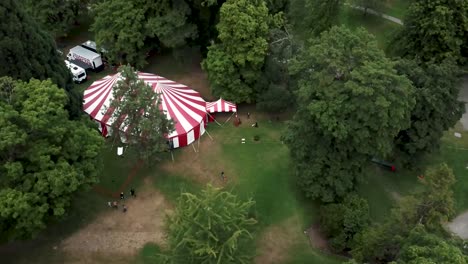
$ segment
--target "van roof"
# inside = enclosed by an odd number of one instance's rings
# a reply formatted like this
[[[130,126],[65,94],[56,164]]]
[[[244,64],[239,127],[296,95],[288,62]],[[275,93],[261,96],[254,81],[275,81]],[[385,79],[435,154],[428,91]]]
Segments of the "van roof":
[[[85,70],[84,69],[80,67],[75,64],[72,63],[67,60],[65,60],[65,63],[68,69],[70,69],[70,71],[74,74],[79,74],[83,72],[85,72]]]
[[[70,48],[70,53],[75,53],[87,58],[88,59],[94,60],[96,57],[100,57],[100,55],[90,50],[84,48],[80,46],[76,46],[71,49]]]

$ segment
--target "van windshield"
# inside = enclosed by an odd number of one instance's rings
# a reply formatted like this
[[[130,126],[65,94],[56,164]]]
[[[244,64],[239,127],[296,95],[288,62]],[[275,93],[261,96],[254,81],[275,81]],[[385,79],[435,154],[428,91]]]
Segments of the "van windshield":
[[[85,73],[82,73],[77,76],[80,78],[81,78],[85,76]]]

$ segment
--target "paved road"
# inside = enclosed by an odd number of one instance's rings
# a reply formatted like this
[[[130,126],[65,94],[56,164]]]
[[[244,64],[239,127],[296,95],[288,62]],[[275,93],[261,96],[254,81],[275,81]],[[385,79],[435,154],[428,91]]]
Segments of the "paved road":
[[[463,81],[462,87],[459,96],[459,100],[465,102],[465,112],[462,117],[460,121],[463,126],[464,130],[467,130],[468,132],[468,74],[464,76]]]
[[[385,14],[378,12],[372,9],[368,8],[367,11],[367,13],[378,16],[380,16],[383,18],[398,24],[401,25],[403,25],[403,21],[401,19]],[[351,8],[363,11],[365,11],[365,8],[361,6],[351,5],[349,5]]]
[[[466,212],[458,216],[449,223],[447,225],[448,229],[452,232],[456,234],[461,238],[464,239],[468,239],[468,212]]]

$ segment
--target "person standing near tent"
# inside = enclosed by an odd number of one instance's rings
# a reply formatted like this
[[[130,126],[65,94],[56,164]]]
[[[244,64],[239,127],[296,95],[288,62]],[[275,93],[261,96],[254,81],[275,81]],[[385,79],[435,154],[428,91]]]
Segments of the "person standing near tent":
[[[136,198],[136,196],[134,188],[131,188],[130,190],[130,194],[131,196]]]
[[[120,194],[120,198],[122,201],[125,197],[124,198],[124,194],[122,191]]]
[[[222,181],[225,181],[225,175],[223,170],[221,173],[221,177]]]
[[[250,112],[247,113],[247,118],[250,119]]]

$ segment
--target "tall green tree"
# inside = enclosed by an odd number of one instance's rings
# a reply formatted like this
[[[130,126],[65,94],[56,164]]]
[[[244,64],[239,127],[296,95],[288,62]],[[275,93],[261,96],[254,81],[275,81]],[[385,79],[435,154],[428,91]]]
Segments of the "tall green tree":
[[[407,196],[402,199],[396,208],[392,210],[391,214],[383,224],[376,224],[366,229],[356,239],[356,243],[352,251],[353,257],[360,262],[364,262],[368,261],[380,263],[385,263],[396,260],[402,249],[403,245],[413,229],[420,225],[430,232],[443,233],[442,224],[448,220],[453,214],[453,193],[451,188],[455,181],[453,173],[446,163],[429,168],[425,173],[423,183],[426,187],[423,191],[411,196]]]
[[[77,92],[73,90],[73,84],[70,72],[66,67],[63,60],[57,52],[54,40],[44,31],[39,26],[24,10],[21,1],[5,0],[0,2],[0,17],[2,17],[2,23],[0,23],[0,62],[2,66],[0,69],[0,76],[9,76],[15,79],[26,81],[32,78],[43,80],[50,79],[61,88],[66,90],[68,97],[68,101],[65,106],[69,113],[71,118],[77,118],[82,114],[81,103],[81,97]]]
[[[421,156],[438,148],[443,132],[455,125],[461,117],[464,110],[464,104],[458,101],[459,87],[459,70],[454,60],[447,60],[437,63],[429,62],[425,63],[412,60],[400,60],[397,64],[397,69],[399,73],[405,75],[411,80],[415,90],[416,103],[411,112],[411,126],[407,129],[400,131],[395,141],[397,154],[406,164],[416,164]]]
[[[56,37],[66,36],[71,27],[76,24],[80,15],[86,14],[89,8],[85,5],[90,1],[76,0],[24,0],[24,5],[29,14],[31,14],[34,19],[41,24],[42,28],[46,29]]]
[[[25,238],[35,234],[46,226],[48,220],[60,217],[64,215],[72,197],[77,191],[97,182],[97,177],[101,168],[99,154],[103,141],[100,136],[83,122],[75,121],[69,121],[67,111],[63,109],[67,100],[65,92],[50,81],[41,81],[33,79],[27,83],[16,81],[3,76],[0,81],[0,147],[0,232],[2,236],[10,239]]]
[[[291,72],[299,81],[299,88],[296,94],[298,109],[283,138],[291,151],[299,184],[307,197],[331,202],[353,190],[361,174],[361,170],[370,157],[375,155],[382,156],[388,155],[392,151],[393,139],[399,131],[409,126],[410,111],[414,104],[412,86],[407,78],[397,74],[393,64],[378,47],[375,38],[362,28],[354,32],[344,27],[334,27],[329,31],[323,33],[319,39],[312,39],[310,47],[299,54],[291,64]]]
[[[430,264],[434,263],[441,264],[464,264],[468,263],[468,256],[463,254],[464,253],[449,240],[430,233],[425,230],[424,226],[418,224],[410,233],[403,245],[398,257],[397,263],[406,264]]]
[[[327,235],[330,239],[330,243],[334,250],[338,252],[341,252],[347,249],[350,249],[354,242],[354,236],[364,230],[370,224],[369,207],[367,201],[355,194],[350,194],[345,197],[342,203],[336,203],[328,204],[322,207],[320,218],[321,228]]]
[[[461,49],[467,35],[468,29],[468,1],[455,0],[414,0],[410,6],[404,21],[404,27],[400,34],[396,35],[395,42],[396,52],[404,57],[412,59],[415,58],[424,62],[433,60],[438,63],[448,58],[453,58],[460,62],[464,60],[461,56]]]
[[[168,0],[148,1],[150,0],[138,0],[129,2],[125,0],[105,0],[97,3],[93,8],[94,23],[92,24],[91,29],[95,34],[97,45],[105,47],[108,53],[107,55],[111,62],[120,63],[128,63],[140,69],[145,63],[146,55],[150,50],[163,47],[175,48],[183,46],[187,40],[197,36],[196,26],[187,22],[187,18],[190,14],[190,8],[184,1]]]
[[[249,216],[251,208],[255,203],[251,200],[243,201],[239,200],[236,196],[226,191],[208,185],[200,194],[182,193],[176,206],[174,214],[168,217],[167,224],[169,253],[168,257],[169,263],[208,263],[249,263],[252,257],[251,252],[248,247],[253,238],[251,231],[252,227],[257,221]]]
[[[237,102],[250,102],[255,100],[256,94],[254,87],[261,73],[268,47],[269,19],[268,12],[268,8],[263,0],[229,0],[222,5],[220,12],[220,20],[217,26],[219,41],[209,47],[207,57],[202,63],[203,69],[207,71],[213,94]]]
[[[327,1],[317,0],[291,0],[288,17],[295,29],[306,39],[311,36],[309,35],[318,36],[323,32],[331,28],[332,26],[337,24],[340,12],[344,2],[343,0],[331,0]]]
[[[161,102],[160,94],[155,93],[151,86],[147,85],[144,81],[139,79],[135,69],[129,66],[122,66],[119,70],[122,78],[113,86],[113,100],[110,105],[110,109],[113,109],[112,118],[114,121],[112,125],[112,136],[120,139],[125,138],[127,144],[137,152],[140,158],[148,161],[151,159],[157,159],[160,153],[167,150],[168,146],[166,136],[174,130],[174,125],[172,121],[168,119],[166,115],[162,110],[160,106]]]

